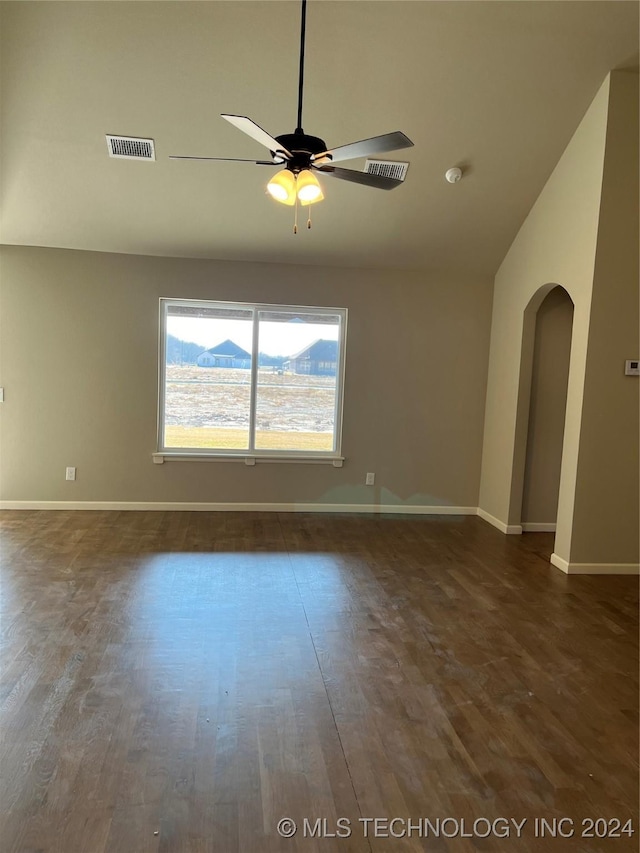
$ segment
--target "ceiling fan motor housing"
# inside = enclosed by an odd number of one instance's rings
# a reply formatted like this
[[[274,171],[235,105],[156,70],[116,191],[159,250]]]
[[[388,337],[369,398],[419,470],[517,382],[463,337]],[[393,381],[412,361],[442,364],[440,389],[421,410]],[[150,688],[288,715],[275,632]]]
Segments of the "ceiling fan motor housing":
[[[311,163],[311,156],[327,151],[327,146],[324,140],[314,136],[308,135],[301,131],[290,134],[285,134],[275,137],[278,142],[282,144],[283,148],[291,152],[293,156],[286,164],[286,168],[296,173],[309,168]],[[271,152],[273,157],[279,157],[278,152]],[[330,158],[329,154],[326,158]]]

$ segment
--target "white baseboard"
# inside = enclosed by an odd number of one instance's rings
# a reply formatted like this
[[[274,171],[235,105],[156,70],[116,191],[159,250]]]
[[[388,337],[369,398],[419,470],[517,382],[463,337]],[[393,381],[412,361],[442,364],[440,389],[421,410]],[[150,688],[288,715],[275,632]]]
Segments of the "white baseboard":
[[[562,571],[567,574],[598,575],[640,575],[640,564],[627,563],[617,564],[595,563],[569,563],[558,555],[553,553],[550,559],[551,563]]]
[[[238,503],[206,502],[105,502],[90,501],[82,502],[58,501],[0,501],[0,509],[9,510],[63,510],[86,511],[106,510],[117,511],[173,511],[234,512],[280,512],[396,514],[435,515],[476,515],[476,507],[466,507],[430,505],[395,505],[298,503]]]
[[[569,575],[569,563],[565,560],[555,553],[552,553],[550,560],[551,564],[558,568],[565,573]]]
[[[521,525],[509,525],[503,522],[479,507],[478,506],[477,511],[478,516],[501,531],[502,533],[512,535],[518,535],[522,533],[523,529]]]
[[[523,532],[556,532],[556,523],[554,522],[543,523],[535,522],[522,522],[521,526]]]

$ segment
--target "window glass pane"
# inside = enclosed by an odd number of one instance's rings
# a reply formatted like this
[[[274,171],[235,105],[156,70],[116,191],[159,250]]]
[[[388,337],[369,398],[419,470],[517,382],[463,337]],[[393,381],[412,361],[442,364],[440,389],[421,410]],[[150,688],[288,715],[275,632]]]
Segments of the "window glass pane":
[[[231,309],[220,307],[168,305],[166,320],[164,448],[249,449],[249,438],[253,311],[249,309]]]
[[[330,451],[335,449],[335,421],[339,348],[340,319],[338,315],[285,311],[261,311],[259,315],[259,363],[256,402],[256,423],[255,446],[259,450]]]

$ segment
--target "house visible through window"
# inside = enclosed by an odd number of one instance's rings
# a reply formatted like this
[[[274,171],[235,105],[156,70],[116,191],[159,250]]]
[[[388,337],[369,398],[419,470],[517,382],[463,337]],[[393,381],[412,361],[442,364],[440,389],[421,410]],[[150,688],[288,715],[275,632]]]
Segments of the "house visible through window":
[[[245,452],[258,456],[337,456],[341,450],[342,385],[347,309],[264,305],[190,300],[161,299],[161,335],[159,449],[205,455],[232,455]]]

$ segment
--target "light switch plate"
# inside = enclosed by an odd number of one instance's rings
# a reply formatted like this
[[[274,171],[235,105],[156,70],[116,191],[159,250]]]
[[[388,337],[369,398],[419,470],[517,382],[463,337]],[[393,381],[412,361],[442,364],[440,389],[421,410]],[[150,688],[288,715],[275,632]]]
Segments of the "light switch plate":
[[[640,360],[635,359],[625,361],[625,375],[632,376],[640,376]]]

